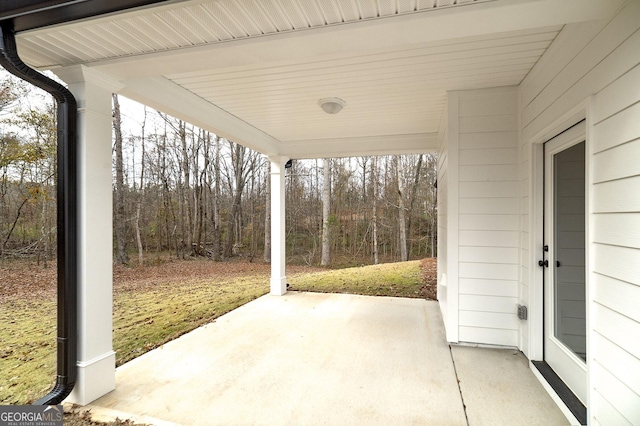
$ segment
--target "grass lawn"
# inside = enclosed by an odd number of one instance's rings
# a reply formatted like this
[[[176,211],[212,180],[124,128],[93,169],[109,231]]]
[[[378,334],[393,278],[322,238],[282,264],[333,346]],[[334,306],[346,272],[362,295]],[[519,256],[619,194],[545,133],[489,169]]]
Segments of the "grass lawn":
[[[269,265],[241,262],[218,263],[205,261],[181,261],[152,266],[130,268],[114,267],[114,329],[113,342],[118,366],[269,292]],[[55,312],[55,268],[44,269],[33,265],[6,264],[0,264],[0,342],[0,404],[23,404],[31,402],[47,393],[54,382],[56,329]],[[287,271],[290,290],[346,293],[408,297],[433,297],[435,261],[426,260],[335,270],[290,266]]]
[[[435,298],[435,294],[429,292],[430,288],[426,285],[420,261],[416,261],[383,264],[327,271],[313,272],[289,278],[290,290],[301,291],[335,293],[345,293],[376,296],[387,296],[417,298]]]

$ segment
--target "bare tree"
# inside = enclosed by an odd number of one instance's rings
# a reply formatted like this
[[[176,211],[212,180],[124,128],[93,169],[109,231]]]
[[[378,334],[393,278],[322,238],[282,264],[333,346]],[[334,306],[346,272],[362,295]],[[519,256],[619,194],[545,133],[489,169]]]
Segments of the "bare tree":
[[[115,193],[115,223],[116,245],[116,262],[120,264],[128,264],[129,260],[127,249],[126,227],[125,206],[125,190],[123,166],[123,142],[121,126],[122,121],[119,102],[117,94],[112,94],[113,106],[114,151],[115,155],[116,184]]]
[[[371,173],[372,195],[372,248],[374,260],[374,264],[379,264],[378,241],[378,215],[377,217],[378,209],[378,161],[377,157],[373,157],[372,160]]]
[[[401,261],[408,261],[407,244],[406,221],[406,210],[404,200],[404,183],[400,165],[400,156],[396,154],[393,158],[393,162],[396,173],[397,183],[398,220],[399,234],[400,255]]]
[[[234,245],[242,243],[242,211],[241,204],[243,191],[248,180],[250,173],[253,173],[257,155],[255,151],[250,152],[247,148],[234,142],[228,141],[231,154],[231,172],[227,171],[227,179],[232,199],[231,213],[229,216],[227,226],[227,240],[224,252],[224,257],[229,259],[233,254]]]
[[[325,158],[323,166],[323,179],[322,200],[323,218],[322,241],[322,246],[321,265],[326,266],[330,265],[331,258],[330,255],[330,226],[331,192],[331,159]]]
[[[271,257],[271,174],[270,170],[271,166],[269,159],[266,162],[265,187],[265,215],[264,244],[264,248],[263,259],[265,263],[270,263]]]
[[[146,156],[145,143],[145,132],[147,117],[147,109],[145,105],[144,110],[144,117],[141,126],[141,136],[140,140],[142,153],[141,154],[141,167],[139,179],[139,188],[138,201],[136,205],[136,211],[134,223],[135,229],[136,244],[138,249],[138,262],[141,267],[144,263],[143,248],[140,225],[141,211],[144,200],[145,190],[144,186],[145,170],[145,160]]]
[[[406,233],[409,237],[412,235],[412,219],[414,215],[414,207],[421,176],[421,172],[423,161],[423,155],[418,155],[418,158],[415,170],[413,184],[411,188],[409,202],[407,222]],[[410,252],[412,250],[407,250]]]
[[[212,259],[219,262],[221,253],[221,238],[222,234],[221,227],[220,201],[221,197],[221,167],[220,138],[216,135],[214,138],[215,147],[214,152],[214,191],[212,199],[212,220],[213,222]]]

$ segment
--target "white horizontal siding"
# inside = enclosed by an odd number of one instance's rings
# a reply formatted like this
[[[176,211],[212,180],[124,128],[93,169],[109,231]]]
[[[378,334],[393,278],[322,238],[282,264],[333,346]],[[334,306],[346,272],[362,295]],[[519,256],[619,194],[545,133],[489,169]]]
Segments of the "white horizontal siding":
[[[633,248],[601,244],[596,244],[592,247],[594,262],[593,268],[596,273],[620,280],[635,286],[640,285],[640,250]]]
[[[460,262],[471,262],[494,263],[501,263],[505,262],[512,263],[517,263],[518,257],[518,249],[510,247],[470,247],[464,246],[459,248],[459,258]]]
[[[626,161],[629,159],[640,159],[640,138],[601,152],[593,157],[593,181],[596,183],[602,183],[608,181],[624,178],[629,176],[640,175],[640,161]],[[640,126],[640,120],[638,122]]]
[[[623,379],[618,378],[602,365],[597,362],[591,367],[593,371],[592,376],[597,383],[601,393],[606,396],[610,403],[622,417],[632,425],[636,425],[640,424],[640,396],[628,387],[626,383],[627,377]]]
[[[613,396],[609,394],[605,395],[595,391],[595,400],[592,404],[594,407],[593,411],[595,412],[593,419],[591,423],[600,426],[612,425],[621,426],[633,426],[606,398]]]
[[[497,263],[473,263],[459,262],[459,276],[463,278],[497,279],[498,280],[518,280],[518,265],[514,263],[513,264]]]
[[[465,198],[459,200],[459,212],[461,215],[466,214],[496,214],[517,215],[520,210],[520,205],[517,199],[513,197],[501,198],[481,197],[483,198]]]
[[[593,337],[595,345],[593,357],[596,362],[607,367],[610,373],[615,376],[620,380],[624,380],[632,391],[640,396],[640,359],[622,349],[617,345],[598,333],[594,333]]]
[[[596,184],[592,186],[593,206],[593,211],[597,213],[621,212],[632,213],[640,211],[640,197],[634,196],[640,187],[640,175],[623,179]],[[637,159],[629,159],[629,161],[634,161]]]
[[[518,321],[515,314],[517,301],[519,268],[518,262],[520,214],[518,178],[517,93],[516,88],[500,88],[458,93],[459,122],[458,231],[459,317],[459,337],[461,341],[512,346],[518,346]]]
[[[638,309],[638,300],[640,300],[640,286],[634,285],[630,285],[630,283],[600,274],[596,274],[593,278],[594,292],[594,299],[603,306],[613,309],[632,320],[640,323],[640,309]]]
[[[464,311],[477,311],[484,312],[488,310],[493,313],[497,313],[512,314],[517,301],[516,297],[493,296],[481,295],[474,295],[460,294],[459,308]]]
[[[512,114],[489,116],[491,115],[483,115],[472,117],[460,117],[460,132],[463,133],[502,132],[517,131],[517,121],[513,119],[515,110],[515,106],[511,113]],[[479,113],[487,113],[483,111],[479,111]]]
[[[483,231],[461,230],[459,233],[460,246],[491,247],[518,247],[519,238],[518,231]]]
[[[518,183],[517,181],[491,182],[485,182],[477,181],[473,182],[469,181],[467,182],[460,182],[459,189],[461,200],[464,198],[508,198],[514,200],[518,196],[519,190]]]
[[[613,148],[633,140],[640,138],[640,120],[637,119],[640,115],[640,104],[637,103],[597,124],[594,129],[594,135],[593,152],[598,153],[605,150]],[[640,50],[640,40],[637,48]]]
[[[492,148],[490,149],[469,149],[461,150],[460,153],[459,162],[461,166],[472,165],[513,165],[516,161],[518,152],[516,148]]]
[[[467,214],[461,214],[459,217],[459,223],[460,229],[471,230],[484,230],[507,231],[517,229],[519,222],[519,217],[516,215],[499,215]]]
[[[438,222],[437,255],[437,296],[443,319],[446,325],[448,298],[447,287],[448,264],[447,260],[448,240],[448,191],[449,193],[447,168],[448,164],[448,150],[446,124],[446,120],[443,124],[444,130],[439,138],[437,180],[437,200]]]
[[[518,293],[517,280],[511,280],[484,279],[474,278],[460,278],[459,283],[459,289],[461,294],[470,295],[482,295],[491,296],[512,297],[516,297]]]
[[[520,86],[522,128],[521,165],[530,160],[531,142],[555,131],[563,118],[571,116],[590,100],[590,109],[587,114],[587,137],[590,168],[589,183],[590,210],[589,214],[590,244],[589,286],[590,292],[588,375],[590,386],[589,422],[595,424],[640,424],[640,313],[640,167],[640,14],[640,2],[630,1],[611,19],[567,25]],[[524,202],[530,174],[521,177]],[[532,265],[533,260],[522,255],[523,268]]]
[[[635,104],[640,97],[640,84],[637,83],[640,81],[640,65],[637,65],[612,83],[604,90],[598,94],[598,101],[594,108],[594,112],[593,121],[597,123],[607,118],[620,111],[624,110],[627,106]]]
[[[637,64],[637,53],[640,49],[640,32],[638,32],[638,2],[631,2],[609,23],[594,36],[582,50],[563,50],[560,55],[564,54],[568,63],[556,74],[551,76],[550,83],[544,77],[537,81],[529,80],[523,93],[523,99],[533,99],[524,105],[522,120],[525,136],[531,136],[584,100],[588,96],[601,90]]]
[[[518,136],[517,132],[492,131],[494,132],[484,132],[480,133],[474,132],[465,133],[459,135],[459,146],[461,150],[473,149],[475,148],[482,147],[482,149],[507,148],[513,148],[514,140],[517,140]]]
[[[516,182],[517,170],[517,165],[513,164],[514,165],[469,165],[465,166],[461,165],[459,169],[459,178],[460,182],[476,182],[480,181],[489,182]]]

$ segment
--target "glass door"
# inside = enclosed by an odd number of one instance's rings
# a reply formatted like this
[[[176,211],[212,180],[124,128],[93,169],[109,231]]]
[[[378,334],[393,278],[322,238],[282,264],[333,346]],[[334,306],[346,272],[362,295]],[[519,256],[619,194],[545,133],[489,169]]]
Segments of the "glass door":
[[[549,365],[582,402],[586,403],[586,250],[586,180],[584,126],[584,122],[545,143],[545,249],[547,250],[545,268],[545,360]]]

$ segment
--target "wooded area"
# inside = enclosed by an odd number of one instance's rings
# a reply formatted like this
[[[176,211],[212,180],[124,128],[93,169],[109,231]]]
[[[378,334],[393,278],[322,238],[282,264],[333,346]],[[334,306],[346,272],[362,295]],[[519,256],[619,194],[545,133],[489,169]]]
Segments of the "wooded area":
[[[129,116],[120,106],[120,97],[113,95],[114,261],[126,264],[153,259],[207,257],[216,261],[242,256],[252,260],[269,261],[270,240],[269,193],[269,160],[256,152],[157,111],[138,106],[140,112]],[[436,154],[410,155],[309,160],[293,160],[286,177],[286,237],[288,262],[317,265],[378,263],[435,256],[436,238]],[[43,97],[33,104],[35,90],[11,77],[4,77],[0,83],[0,118],[2,122],[0,141],[0,258],[29,256],[45,262],[55,257],[55,114],[53,101]]]

